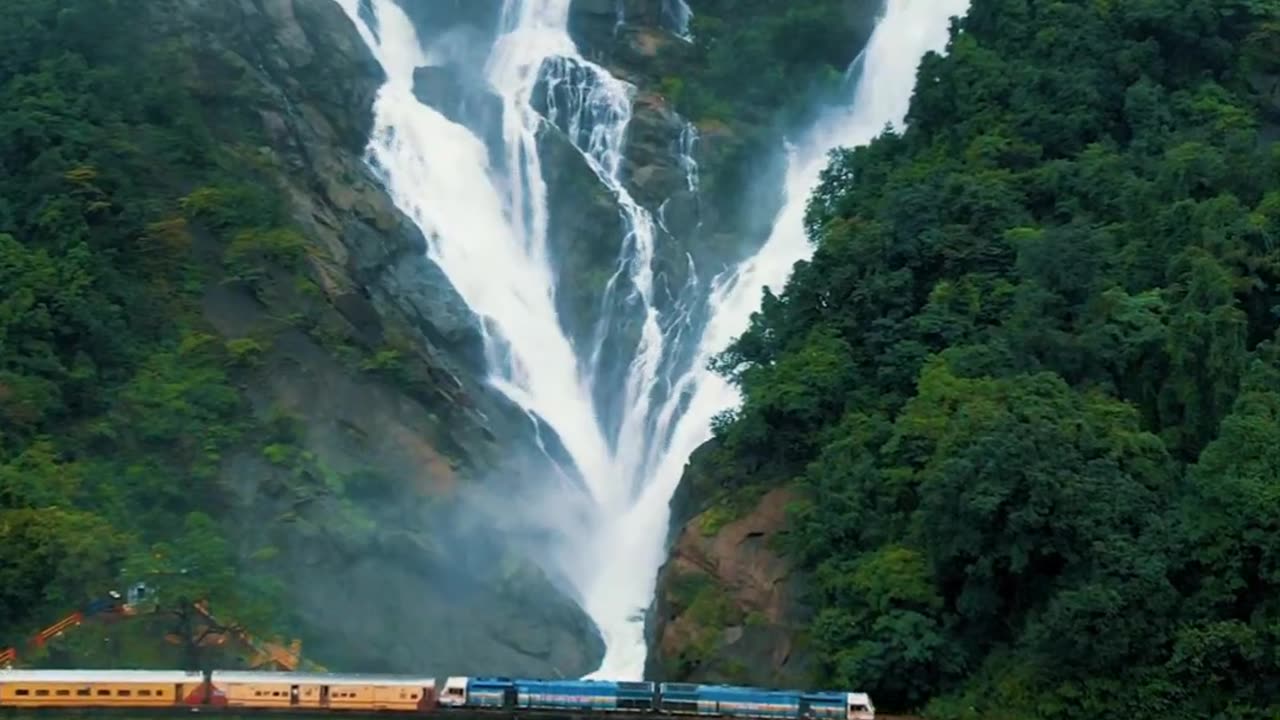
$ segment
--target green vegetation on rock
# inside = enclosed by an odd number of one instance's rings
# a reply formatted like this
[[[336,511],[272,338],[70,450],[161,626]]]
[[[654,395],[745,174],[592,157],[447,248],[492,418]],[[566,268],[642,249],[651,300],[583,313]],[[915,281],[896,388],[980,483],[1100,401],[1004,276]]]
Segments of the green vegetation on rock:
[[[692,634],[684,645],[679,657],[668,658],[666,672],[674,676],[682,675],[711,657],[721,636],[727,627],[743,622],[744,618],[722,588],[718,587],[710,577],[699,572],[677,572],[670,582],[671,603],[673,611],[683,614],[688,620],[687,626]]]
[[[808,499],[795,515],[787,551],[810,572],[821,685],[869,690],[883,710],[921,708],[935,718],[1263,718],[1280,711],[1280,531],[1280,144],[1280,10],[1274,2],[1247,0],[976,0],[945,55],[923,60],[906,131],[836,155],[809,207],[808,225],[818,247],[779,296],[767,293],[760,313],[718,364],[745,391],[742,409],[719,420],[714,444],[697,456],[691,475],[701,497],[754,485],[798,484]]]
[[[289,248],[269,184],[237,185],[253,178],[237,148],[216,142],[165,49],[143,41],[143,4],[25,0],[0,7],[0,252],[0,621],[0,639],[15,641],[126,580],[145,580],[168,588],[167,600],[208,598],[217,613],[256,614],[269,599],[250,582],[232,583],[233,557],[204,511],[219,506],[215,477],[222,457],[250,428],[246,406],[234,385],[235,363],[251,354],[249,346],[226,346],[206,331],[197,313],[200,288],[222,277],[216,265],[199,262],[195,245],[231,239],[230,261]],[[174,579],[185,565],[200,565],[177,588]]]
[[[714,244],[732,243],[768,230],[758,225],[763,219],[754,205],[776,201],[746,192],[772,186],[763,180],[779,171],[774,165],[781,131],[800,127],[814,106],[840,88],[845,72],[872,33],[880,0],[702,0],[692,3],[692,48],[681,53],[673,49],[670,54],[677,58],[656,85],[679,114],[696,124],[707,139],[700,151],[702,193],[725,220],[728,237],[709,239]]]
[[[779,120],[777,112],[797,112],[800,105],[784,101],[806,92],[828,90],[838,83],[873,28],[879,0],[807,0],[779,3],[768,0],[703,0],[695,2],[691,28],[695,59],[680,76],[667,76],[660,85],[681,114],[699,123],[715,121],[767,125]]]
[[[341,491],[341,477],[318,470],[296,432],[281,433],[279,421],[257,418],[244,391],[271,346],[271,337],[220,339],[200,307],[208,289],[232,283],[255,295],[273,293],[278,285],[313,284],[302,261],[309,250],[256,143],[265,142],[259,126],[240,110],[208,113],[183,72],[199,52],[190,46],[141,34],[157,24],[146,3],[28,0],[0,8],[0,78],[0,288],[0,599],[0,646],[15,644],[24,658],[40,662],[48,653],[31,654],[26,642],[38,629],[112,590],[141,580],[160,592],[158,614],[135,622],[151,636],[148,646],[136,631],[112,632],[113,647],[67,639],[63,658],[78,663],[208,664],[190,642],[178,652],[164,651],[164,633],[191,634],[194,602],[203,599],[220,620],[270,635],[292,625],[270,563],[276,552],[269,546],[250,553],[230,542],[222,517],[231,502],[223,471],[229,455],[261,442],[262,457],[284,470],[291,495]],[[348,532],[370,523],[354,510],[333,523]],[[386,369],[394,359],[382,353],[369,361],[370,369]],[[210,64],[227,82],[235,81],[229,68]]]

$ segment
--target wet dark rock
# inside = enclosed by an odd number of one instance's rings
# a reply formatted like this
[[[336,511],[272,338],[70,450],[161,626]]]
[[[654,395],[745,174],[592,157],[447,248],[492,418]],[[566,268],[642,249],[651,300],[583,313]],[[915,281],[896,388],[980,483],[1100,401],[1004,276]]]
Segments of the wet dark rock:
[[[608,280],[616,272],[624,230],[623,218],[612,194],[591,169],[582,155],[556,127],[546,124],[538,132],[538,145],[548,192],[548,243],[557,276],[572,279],[559,285],[557,308],[568,333],[579,347],[587,347],[594,330],[594,319],[599,313],[599,303]]]
[[[428,44],[436,37],[444,33],[461,27],[480,32],[492,34],[496,32],[504,0],[398,0],[398,3],[413,22],[421,39]]]
[[[414,94],[421,102],[435,109],[453,122],[466,126],[483,139],[495,164],[504,159],[503,146],[503,102],[501,98],[476,82],[463,82],[464,74],[455,63],[447,66],[426,66],[417,68],[414,73]]]
[[[675,194],[687,189],[685,169],[679,163],[679,139],[686,123],[658,94],[644,93],[638,96],[633,107],[633,116],[629,131],[624,178],[636,199],[647,207],[656,208],[665,200]]]

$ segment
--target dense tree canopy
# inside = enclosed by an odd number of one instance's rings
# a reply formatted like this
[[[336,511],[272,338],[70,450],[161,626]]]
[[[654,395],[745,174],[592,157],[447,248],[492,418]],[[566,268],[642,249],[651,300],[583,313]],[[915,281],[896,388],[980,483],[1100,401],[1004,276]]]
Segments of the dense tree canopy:
[[[925,57],[904,133],[887,133],[863,149],[838,151],[811,203],[807,224],[817,247],[779,296],[768,293],[750,328],[717,363],[745,392],[742,408],[719,422],[715,445],[695,470],[704,492],[742,493],[761,485],[796,483],[807,491],[788,538],[788,551],[812,573],[822,685],[867,688],[883,709],[929,707],[931,718],[1270,718],[1280,707],[1280,243],[1280,6],[1272,0],[974,0],[969,16],[956,25],[946,55]]]
[[[194,531],[211,547],[201,573],[231,609],[242,600],[229,582],[235,558],[218,550],[221,531],[198,512],[220,505],[213,481],[222,453],[242,436],[250,413],[230,377],[234,354],[201,328],[197,304],[201,287],[224,276],[220,256],[206,263],[193,251],[196,221],[215,238],[263,234],[280,221],[273,192],[266,183],[252,192],[235,189],[253,177],[252,165],[213,135],[205,110],[183,83],[181,50],[145,36],[148,3],[39,0],[0,3],[0,646],[20,642],[38,627],[129,581],[158,579],[120,571],[153,555],[149,546]]]

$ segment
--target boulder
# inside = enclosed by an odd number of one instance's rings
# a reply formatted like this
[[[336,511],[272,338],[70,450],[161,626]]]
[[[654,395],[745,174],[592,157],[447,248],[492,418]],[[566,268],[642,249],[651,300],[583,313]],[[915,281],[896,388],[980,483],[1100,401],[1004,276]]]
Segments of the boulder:
[[[668,198],[687,189],[685,168],[680,165],[680,139],[685,123],[661,96],[651,92],[642,92],[634,101],[632,118],[629,128],[623,177],[636,200],[647,207],[656,208]]]

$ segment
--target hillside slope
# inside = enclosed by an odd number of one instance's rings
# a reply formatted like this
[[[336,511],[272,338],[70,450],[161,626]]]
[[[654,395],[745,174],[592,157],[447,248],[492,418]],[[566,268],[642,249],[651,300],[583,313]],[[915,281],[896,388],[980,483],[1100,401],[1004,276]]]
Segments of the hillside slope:
[[[685,521],[659,589],[655,653],[666,677],[791,683],[798,674],[823,685],[869,690],[883,710],[926,707],[930,718],[1262,718],[1280,709],[1277,505],[1280,457],[1280,11],[1274,1],[975,0],[945,55],[923,61],[906,131],[836,157],[812,202],[808,223],[817,251],[779,295],[766,294],[761,313],[718,364],[744,391],[745,401],[693,460],[674,514]]]
[[[205,596],[216,613],[262,634],[301,635],[306,653],[334,669],[536,673],[586,672],[598,662],[602,647],[587,618],[467,504],[468,487],[513,484],[539,469],[526,418],[475,381],[481,343],[475,319],[423,253],[423,236],[391,203],[362,160],[380,71],[342,11],[330,1],[286,0],[119,2],[24,0],[0,8],[0,457],[0,639],[19,643],[35,629],[107,590],[144,580],[160,592],[158,613],[141,621],[155,632],[189,633],[184,603]],[[207,651],[156,657],[104,655],[99,630],[86,628],[55,645],[44,663],[212,663]]]

